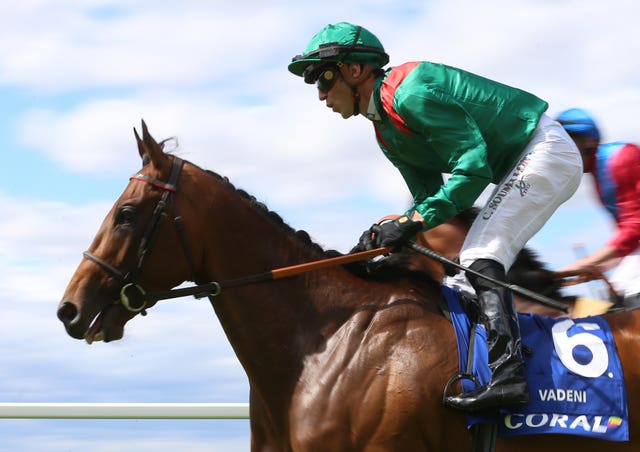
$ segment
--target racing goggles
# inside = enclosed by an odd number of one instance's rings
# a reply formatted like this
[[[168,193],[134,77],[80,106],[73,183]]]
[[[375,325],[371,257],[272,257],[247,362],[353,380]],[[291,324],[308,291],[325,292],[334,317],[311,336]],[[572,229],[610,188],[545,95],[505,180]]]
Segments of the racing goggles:
[[[319,91],[326,93],[331,90],[340,76],[339,68],[334,65],[329,65],[324,67],[320,70],[318,75],[315,81],[316,86]]]

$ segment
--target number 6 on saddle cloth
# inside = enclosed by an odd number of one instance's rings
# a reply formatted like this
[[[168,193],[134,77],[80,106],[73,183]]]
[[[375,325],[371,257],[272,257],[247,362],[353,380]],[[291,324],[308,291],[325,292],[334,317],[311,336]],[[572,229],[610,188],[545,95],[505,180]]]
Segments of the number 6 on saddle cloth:
[[[613,441],[629,441],[629,431],[626,389],[621,366],[610,328],[604,317],[596,316],[582,319],[554,318],[532,314],[518,314],[523,344],[526,351],[524,355],[531,400],[527,405],[499,412],[466,414],[468,427],[487,422],[498,423],[498,436],[510,437],[528,434],[543,434],[547,433],[579,435]],[[486,332],[480,324],[473,328],[461,305],[458,290],[443,286],[442,290],[448,305],[458,344],[460,372],[451,382],[460,379],[464,391],[473,390],[476,384],[482,385],[488,382],[491,374],[487,364]],[[466,364],[471,342],[475,351],[470,358],[473,362]],[[470,339],[471,330],[476,334]],[[467,377],[467,370],[474,377]]]

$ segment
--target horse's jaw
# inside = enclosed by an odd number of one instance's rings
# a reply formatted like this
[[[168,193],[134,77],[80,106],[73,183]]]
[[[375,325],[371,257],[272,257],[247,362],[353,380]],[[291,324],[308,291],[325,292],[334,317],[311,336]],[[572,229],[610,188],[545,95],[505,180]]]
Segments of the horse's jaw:
[[[118,340],[122,338],[124,334],[124,325],[133,316],[123,311],[121,306],[110,304],[100,310],[96,313],[83,313],[72,301],[67,299],[61,303],[58,312],[58,316],[63,323],[66,331],[69,336],[80,340],[84,339],[89,344],[98,341],[108,342]]]
[[[68,288],[59,305],[57,313],[59,319],[63,324],[67,333],[75,339],[84,340],[90,344],[96,341],[102,341],[107,342],[121,339],[124,334],[124,326],[136,314],[126,310],[116,299],[114,291],[92,290],[93,285],[75,284]]]
[[[113,321],[108,321],[114,316],[113,312],[117,309],[115,305],[111,305],[100,311],[84,334],[84,339],[89,345],[96,341],[101,341],[108,342],[121,339],[124,335],[124,324],[120,324]]]

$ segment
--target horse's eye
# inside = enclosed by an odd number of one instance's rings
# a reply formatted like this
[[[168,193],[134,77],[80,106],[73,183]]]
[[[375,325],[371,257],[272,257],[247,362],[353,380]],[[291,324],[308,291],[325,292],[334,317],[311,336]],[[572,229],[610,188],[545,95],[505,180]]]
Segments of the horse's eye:
[[[118,225],[123,226],[132,225],[134,221],[135,217],[135,209],[130,206],[124,206],[119,208],[116,214],[115,219],[115,225],[118,226]]]

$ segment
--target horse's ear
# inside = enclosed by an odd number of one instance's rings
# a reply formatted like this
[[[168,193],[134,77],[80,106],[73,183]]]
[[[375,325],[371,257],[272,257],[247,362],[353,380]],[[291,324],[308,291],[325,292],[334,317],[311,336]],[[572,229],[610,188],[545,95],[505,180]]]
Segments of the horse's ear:
[[[144,144],[139,136],[139,135],[135,127],[133,129],[137,144],[139,154],[142,160],[144,166],[149,163],[149,157],[146,149]]]
[[[160,169],[164,155],[162,148],[151,135],[144,120],[142,120],[142,139],[134,127],[134,133],[137,143],[139,154],[143,161],[143,166],[150,162],[155,167]]]

